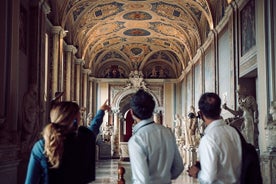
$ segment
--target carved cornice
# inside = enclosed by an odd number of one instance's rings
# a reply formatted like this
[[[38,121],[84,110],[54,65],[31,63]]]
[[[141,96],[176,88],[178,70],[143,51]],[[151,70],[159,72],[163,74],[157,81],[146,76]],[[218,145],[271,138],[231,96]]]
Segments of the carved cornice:
[[[208,37],[204,44],[203,43],[202,47],[205,52],[207,50],[209,46],[211,46],[214,40],[215,36],[215,34],[216,34],[214,30],[211,30],[208,35]]]
[[[89,75],[91,72],[91,70],[86,68],[83,68],[82,71],[83,74],[85,74]]]
[[[233,13],[233,8],[232,10],[231,6],[228,6],[226,9],[225,14],[222,19],[216,27],[215,29],[219,34],[223,29],[224,27],[228,25],[230,21],[229,21],[231,16]]]
[[[63,28],[60,26],[53,26],[51,29],[51,33],[56,34],[58,34],[59,35],[62,30],[63,32]]]
[[[94,77],[89,77],[89,81],[94,82],[96,78]]]
[[[53,26],[51,30],[52,33],[55,34],[62,36],[63,39],[66,35],[66,31],[60,26]]]

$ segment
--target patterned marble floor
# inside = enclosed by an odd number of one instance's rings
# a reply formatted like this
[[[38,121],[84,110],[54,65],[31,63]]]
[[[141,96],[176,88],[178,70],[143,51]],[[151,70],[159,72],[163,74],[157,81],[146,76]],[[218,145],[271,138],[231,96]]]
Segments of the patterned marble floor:
[[[125,169],[124,180],[125,178],[126,184],[131,184],[131,173],[130,166],[129,162],[122,162],[116,159],[109,159],[105,160],[98,160],[96,164],[96,179],[93,183],[92,181],[91,184],[117,184],[118,174],[118,167],[122,165]],[[172,184],[198,184],[199,182],[195,179],[192,178],[187,175],[185,171],[183,171],[183,172],[177,179],[172,181]]]

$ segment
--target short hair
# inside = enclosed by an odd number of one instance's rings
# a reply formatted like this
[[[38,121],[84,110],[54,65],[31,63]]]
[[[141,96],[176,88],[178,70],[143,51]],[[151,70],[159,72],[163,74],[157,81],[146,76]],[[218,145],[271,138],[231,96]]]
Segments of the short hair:
[[[141,89],[140,89],[133,95],[130,101],[130,106],[132,110],[134,115],[141,120],[151,118],[155,107],[155,102],[153,99],[152,95],[151,95],[147,92]]]
[[[215,119],[219,117],[220,117],[221,109],[221,100],[219,96],[215,93],[209,92],[205,93],[200,97],[198,104],[199,109],[202,113],[204,115],[208,118]]]

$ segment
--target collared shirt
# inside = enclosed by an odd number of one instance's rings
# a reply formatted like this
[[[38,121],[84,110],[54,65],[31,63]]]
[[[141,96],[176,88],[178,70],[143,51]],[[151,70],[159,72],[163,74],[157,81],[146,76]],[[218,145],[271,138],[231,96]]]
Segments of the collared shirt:
[[[204,132],[205,133],[200,142],[199,148],[198,150],[201,169],[198,174],[198,178],[201,184],[217,183],[220,184],[239,184],[239,181],[241,170],[242,151],[240,138],[236,130],[232,127],[228,125],[221,119],[212,122],[207,126]]]
[[[129,153],[131,165],[132,173],[132,179],[134,184],[166,184],[171,183],[171,179],[176,179],[182,172],[184,168],[182,159],[179,152],[178,148],[176,144],[175,138],[170,129],[163,126],[159,124],[153,123],[153,119],[147,119],[141,121],[133,127],[133,134],[128,143]]]

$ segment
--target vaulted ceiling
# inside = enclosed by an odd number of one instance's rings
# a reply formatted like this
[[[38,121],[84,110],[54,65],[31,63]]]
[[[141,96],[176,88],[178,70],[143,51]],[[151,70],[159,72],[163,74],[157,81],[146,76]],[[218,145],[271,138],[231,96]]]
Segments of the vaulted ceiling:
[[[195,55],[198,49],[205,41],[208,34],[224,15],[225,8],[228,5],[226,0],[169,0],[165,1],[147,0],[122,0],[118,1],[110,0],[48,0],[51,7],[51,12],[49,16],[53,24],[61,26],[69,32],[65,38],[67,43],[77,46],[77,56],[85,61],[84,67],[92,70],[90,75],[97,77],[127,77],[130,72],[134,70],[142,71],[145,78],[178,78]]]

